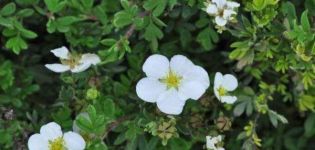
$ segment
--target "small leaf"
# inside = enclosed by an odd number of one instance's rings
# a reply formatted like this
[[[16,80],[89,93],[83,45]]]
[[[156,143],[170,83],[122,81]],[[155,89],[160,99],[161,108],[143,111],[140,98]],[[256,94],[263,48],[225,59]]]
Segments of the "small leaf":
[[[305,130],[304,135],[308,137],[313,137],[311,136],[315,135],[315,127],[314,129],[315,125],[315,113],[313,113],[309,115],[306,120],[304,124],[304,128]]]
[[[6,48],[12,49],[15,54],[19,54],[22,49],[26,49],[28,47],[26,42],[19,36],[15,36],[17,37],[13,37],[11,38],[7,41],[5,47],[6,45]]]
[[[6,5],[1,9],[0,14],[3,16],[8,16],[12,14],[16,11],[16,7],[15,3],[12,2]]]
[[[305,32],[311,31],[310,30],[311,26],[310,25],[308,17],[308,11],[306,10],[302,13],[301,18],[301,24]]]

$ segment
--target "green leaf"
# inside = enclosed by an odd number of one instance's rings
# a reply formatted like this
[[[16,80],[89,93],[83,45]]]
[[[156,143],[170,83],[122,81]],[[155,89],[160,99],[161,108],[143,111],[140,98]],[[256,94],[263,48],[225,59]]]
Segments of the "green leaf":
[[[206,28],[200,32],[199,33],[197,36],[196,41],[200,43],[203,47],[205,50],[209,50],[213,48],[214,47],[213,43],[216,43],[218,40],[218,36],[216,32],[212,29],[207,27],[208,28]]]
[[[12,49],[15,54],[19,54],[22,49],[27,49],[27,47],[28,47],[26,42],[19,36],[15,36],[17,37],[13,37],[11,38],[7,41],[5,47],[6,45],[6,48]]]
[[[1,17],[0,15],[0,25],[1,25],[8,28],[13,28],[13,25],[11,20],[7,18]]]
[[[115,27],[120,28],[130,24],[133,22],[133,17],[135,17],[131,14],[127,12],[123,11],[119,12],[114,15],[114,19],[113,23]]]
[[[1,62],[0,67],[0,85],[3,90],[6,90],[13,85],[14,80],[13,67],[12,63],[9,61],[3,61],[5,62]],[[2,100],[2,97],[1,98]]]
[[[84,8],[85,7],[87,9],[89,9],[93,7],[94,0],[81,0],[81,2]]]
[[[34,10],[33,9],[25,8],[27,9],[23,9],[19,11],[18,11],[16,15],[17,15],[24,18],[25,17],[29,17],[33,15],[34,14]]]
[[[305,130],[304,134],[305,136],[310,138],[311,137],[315,135],[315,127],[314,129],[315,125],[315,113],[313,113],[309,115],[304,123],[304,128]]]
[[[168,0],[149,0],[145,2],[143,6],[147,11],[151,11],[153,16],[160,16],[164,11],[166,7]]]
[[[284,124],[287,124],[288,123],[287,119],[283,116],[272,110],[269,110],[268,113],[269,118],[271,122],[274,127],[277,127],[278,123],[278,121],[279,121]]]
[[[52,11],[50,12],[55,13],[61,11],[64,7],[66,3],[66,1],[54,0],[44,0],[45,3],[49,11]]]
[[[233,111],[234,115],[236,116],[240,116],[245,112],[246,104],[247,103],[243,102],[237,105],[236,106]]]
[[[103,39],[102,41],[101,39],[101,44],[105,45],[106,46],[111,46],[115,44],[116,44],[117,40],[115,39]]]
[[[15,3],[11,2],[12,3],[9,3],[3,7],[0,11],[0,14],[3,16],[8,16],[12,14],[16,11],[16,7]]]
[[[305,32],[309,32],[311,28],[308,17],[308,11],[306,10],[302,13],[301,18],[301,24]]]
[[[255,10],[258,11],[259,11],[265,8],[267,4],[267,0],[253,0],[253,3],[252,3]]]
[[[163,37],[163,33],[153,22],[149,22],[151,23],[146,27],[144,35],[144,38],[148,41],[152,41],[157,39],[161,39]]]
[[[33,39],[37,37],[37,34],[36,33],[32,31],[27,29],[22,29],[24,30],[20,30],[22,37],[30,39]]]

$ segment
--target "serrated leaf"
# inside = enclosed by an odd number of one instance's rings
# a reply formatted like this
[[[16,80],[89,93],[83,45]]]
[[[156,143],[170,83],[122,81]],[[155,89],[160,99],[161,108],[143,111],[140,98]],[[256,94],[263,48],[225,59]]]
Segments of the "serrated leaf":
[[[149,0],[145,2],[143,6],[147,11],[151,11],[153,16],[156,16],[157,17],[161,15],[164,11],[167,5],[168,0]]]

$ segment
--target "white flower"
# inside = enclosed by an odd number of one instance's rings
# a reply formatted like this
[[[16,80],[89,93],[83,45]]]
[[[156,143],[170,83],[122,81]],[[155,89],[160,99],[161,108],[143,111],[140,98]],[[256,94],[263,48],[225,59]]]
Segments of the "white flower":
[[[206,145],[207,149],[212,150],[225,150],[222,146],[222,139],[221,135],[219,135],[216,137],[206,136]]]
[[[232,75],[231,74],[227,74],[223,76],[220,72],[217,72],[215,76],[214,87],[214,91],[215,95],[222,103],[226,103],[230,104],[234,103],[237,99],[237,97],[235,96],[230,96],[228,92],[234,91],[237,87],[238,86],[238,82],[236,78]]]
[[[52,50],[51,51],[55,56],[60,58],[61,62],[61,64],[58,63],[54,64],[47,64],[44,66],[51,70],[58,73],[65,72],[70,70],[71,72],[76,73],[84,71],[88,69],[91,65],[95,65],[101,62],[100,58],[95,54],[91,54],[89,53],[81,55],[76,54],[71,54],[67,48],[63,46],[63,47]]]
[[[60,127],[57,123],[53,122],[52,122],[42,126],[38,135],[38,133],[31,136],[28,141],[28,146],[29,150],[84,150],[86,144],[83,138],[78,133],[72,132],[66,132],[64,135]]]
[[[176,55],[172,57],[170,61],[165,57],[161,55],[156,54],[149,57],[145,62],[143,66],[143,70],[147,77],[143,78],[137,83],[136,90],[138,96],[143,100],[147,102],[155,103],[156,102],[159,109],[163,112],[167,114],[177,115],[181,113],[187,99],[192,99],[197,100],[204,94],[210,83],[209,79],[208,74],[202,67],[194,65],[187,57],[180,55]]]
[[[212,0],[212,2],[208,3],[207,4],[206,12],[210,15],[216,16],[215,17],[215,21],[217,25],[222,27],[226,25],[228,21],[232,20],[233,18],[232,16],[237,14],[236,11],[233,10],[241,5],[239,3],[225,0]]]

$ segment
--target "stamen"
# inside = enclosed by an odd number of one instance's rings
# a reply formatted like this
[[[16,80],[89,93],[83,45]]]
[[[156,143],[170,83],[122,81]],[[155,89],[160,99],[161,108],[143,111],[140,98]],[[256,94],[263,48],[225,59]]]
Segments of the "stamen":
[[[52,141],[49,141],[49,150],[65,150],[65,142],[62,137],[60,137]]]

